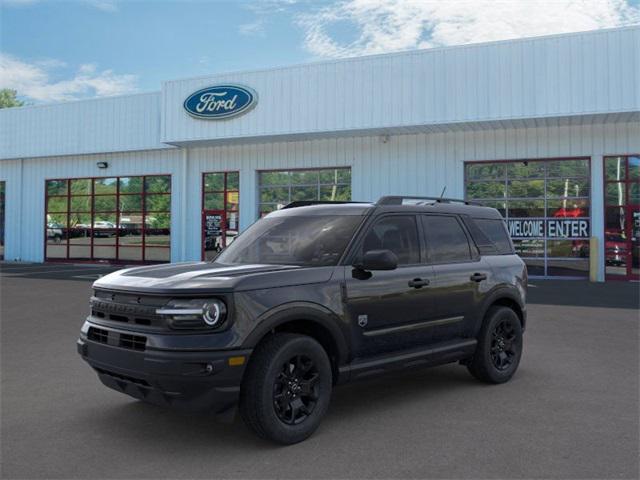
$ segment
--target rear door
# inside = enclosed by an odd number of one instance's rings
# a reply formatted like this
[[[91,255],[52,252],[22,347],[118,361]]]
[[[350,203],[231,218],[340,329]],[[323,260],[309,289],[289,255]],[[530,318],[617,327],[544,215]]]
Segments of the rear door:
[[[346,313],[350,323],[356,356],[366,356],[406,348],[413,345],[421,345],[429,342],[430,329],[426,328],[426,323],[433,319],[435,311],[429,284],[434,281],[433,267],[424,264],[419,234],[418,218],[412,214],[389,214],[375,219],[364,232],[357,245],[355,258],[359,258],[366,250],[387,249],[395,253],[398,258],[398,266],[395,270],[363,272],[350,266],[345,266],[344,300]]]
[[[434,341],[467,336],[473,332],[476,316],[479,310],[483,293],[488,289],[488,282],[491,271],[489,265],[483,261],[460,219],[455,215],[434,215],[426,214],[421,216],[422,226],[428,261],[434,267],[435,281],[430,287],[433,292],[438,325],[434,329]]]

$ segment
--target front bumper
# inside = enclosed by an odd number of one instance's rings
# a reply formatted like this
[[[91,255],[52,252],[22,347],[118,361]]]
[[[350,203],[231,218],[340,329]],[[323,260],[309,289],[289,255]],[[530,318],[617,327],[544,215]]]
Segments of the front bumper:
[[[191,410],[208,410],[221,415],[234,411],[239,398],[241,380],[252,350],[186,351],[147,349],[142,352],[91,340],[83,332],[77,342],[77,350],[82,357],[97,373],[102,383],[108,387],[136,398],[158,405],[169,406]],[[230,365],[229,357],[245,357],[242,365]],[[109,329],[117,335],[117,330]]]

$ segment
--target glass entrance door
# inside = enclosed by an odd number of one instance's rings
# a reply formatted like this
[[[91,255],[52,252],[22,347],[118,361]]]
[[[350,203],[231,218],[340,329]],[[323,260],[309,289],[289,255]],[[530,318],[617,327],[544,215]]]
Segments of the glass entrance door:
[[[202,259],[208,261],[213,260],[223,248],[227,246],[239,232],[239,172],[214,172],[203,174],[202,227]]]
[[[607,279],[636,280],[640,278],[640,156],[616,156],[604,158],[605,204],[605,263]]]

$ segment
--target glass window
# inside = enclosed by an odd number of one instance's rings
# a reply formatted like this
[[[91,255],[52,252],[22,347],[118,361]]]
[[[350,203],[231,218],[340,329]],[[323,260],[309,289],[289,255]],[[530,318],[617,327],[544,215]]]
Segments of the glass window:
[[[507,177],[517,179],[542,178],[545,176],[545,162],[539,161],[523,161],[521,162],[513,162],[507,163]]]
[[[606,183],[606,196],[605,200],[606,204],[611,205],[626,205],[626,183],[620,182],[614,182],[612,183]]]
[[[544,200],[510,200],[507,202],[508,208],[508,214],[510,218],[520,218],[541,217],[545,216]]]
[[[143,177],[121,177],[119,180],[119,184],[120,194],[137,193],[141,193],[143,190]]]
[[[459,222],[455,217],[445,216],[428,216],[424,215],[422,219],[425,233],[429,262],[435,263],[463,261],[467,261],[471,259],[471,253],[468,240]]]
[[[171,193],[171,176],[146,176],[145,179],[145,189],[146,193]]]
[[[467,180],[476,180],[499,179],[505,179],[506,165],[503,163],[479,163],[477,164],[470,164],[466,172]]]
[[[490,240],[495,246],[498,254],[509,254],[513,252],[512,246],[503,221],[501,220],[479,219],[474,219],[473,221],[479,228],[489,241]]]
[[[500,182],[492,181],[484,181],[480,182],[471,182],[467,184],[467,198],[472,199],[496,199],[505,197],[506,193],[506,186],[504,181]]]
[[[508,182],[507,196],[513,198],[537,198],[544,197],[544,180],[514,180]]]
[[[118,183],[117,178],[100,178],[94,180],[94,194],[98,195],[99,194],[117,194],[117,185]]]
[[[416,264],[420,262],[419,245],[419,240],[415,218],[414,216],[389,216],[378,221],[369,231],[365,237],[362,245],[361,254],[368,252],[366,251],[384,249],[392,251],[397,256],[399,265],[403,265]]]
[[[170,176],[144,176],[83,179],[55,180],[47,181],[46,258],[88,260],[133,261],[153,261],[170,258]],[[146,244],[163,251],[159,253],[151,249],[145,251]],[[147,210],[143,211],[143,198],[146,199]]]
[[[225,187],[225,174],[221,172],[217,173],[208,173],[204,174],[204,191],[209,192],[224,191]]]
[[[626,172],[625,157],[610,157],[604,159],[605,165],[605,179],[609,181],[618,181],[626,179]]]
[[[70,185],[70,195],[89,195],[92,193],[91,186],[91,179],[73,179],[69,181]]]
[[[359,224],[363,221],[361,216],[309,216],[287,215],[266,218],[255,223],[217,256],[214,262],[224,264],[266,264],[312,266],[325,266],[336,265]]]
[[[261,214],[267,213],[295,201],[310,201],[314,200],[333,201],[351,201],[351,168],[333,168],[331,169],[316,169],[285,171],[264,171],[259,173],[259,210]]]
[[[546,162],[547,172],[547,177],[558,177],[562,178],[581,177],[589,177],[589,161],[585,159],[579,159],[573,160],[550,161]]]
[[[630,180],[636,180],[636,181],[640,180],[640,156],[629,156],[628,159],[628,176]]]
[[[91,204],[92,196],[71,196],[70,199],[70,212],[91,212]]]
[[[555,200],[547,200],[547,216],[557,218],[565,218],[590,217],[590,211],[589,200],[585,199],[575,199]]]
[[[575,270],[562,264],[553,265],[548,262],[554,257],[561,262],[576,262],[576,270],[582,276],[580,264],[588,263],[584,256],[588,251],[585,247],[590,230],[590,159],[577,159],[527,160],[484,163],[469,163],[465,164],[466,198],[480,201],[484,205],[498,209],[508,223],[516,252],[526,260],[530,275],[554,276]],[[625,165],[614,159],[605,159],[606,178],[615,179],[624,177]],[[605,190],[607,197],[617,202],[628,194],[623,185],[609,183]]]
[[[590,183],[588,179],[567,179],[563,180],[547,180],[547,197],[585,197],[589,196]]]
[[[57,195],[67,195],[67,184],[68,184],[67,180],[48,180],[46,183],[46,192],[48,196]]]

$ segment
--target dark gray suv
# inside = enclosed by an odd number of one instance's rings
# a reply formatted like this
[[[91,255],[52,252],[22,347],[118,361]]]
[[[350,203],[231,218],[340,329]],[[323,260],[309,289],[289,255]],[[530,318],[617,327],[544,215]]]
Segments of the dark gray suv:
[[[455,199],[384,197],[376,203],[295,202],[253,224],[210,263],[203,262],[137,267],[116,272],[95,281],[90,313],[81,330],[77,349],[107,386],[150,403],[211,410],[230,419],[238,406],[246,424],[260,436],[285,444],[299,442],[313,433],[327,410],[334,385],[400,369],[460,361],[477,379],[498,385],[513,377],[521,357],[526,316],[525,302],[527,274],[524,262],[516,255],[499,211]]]

